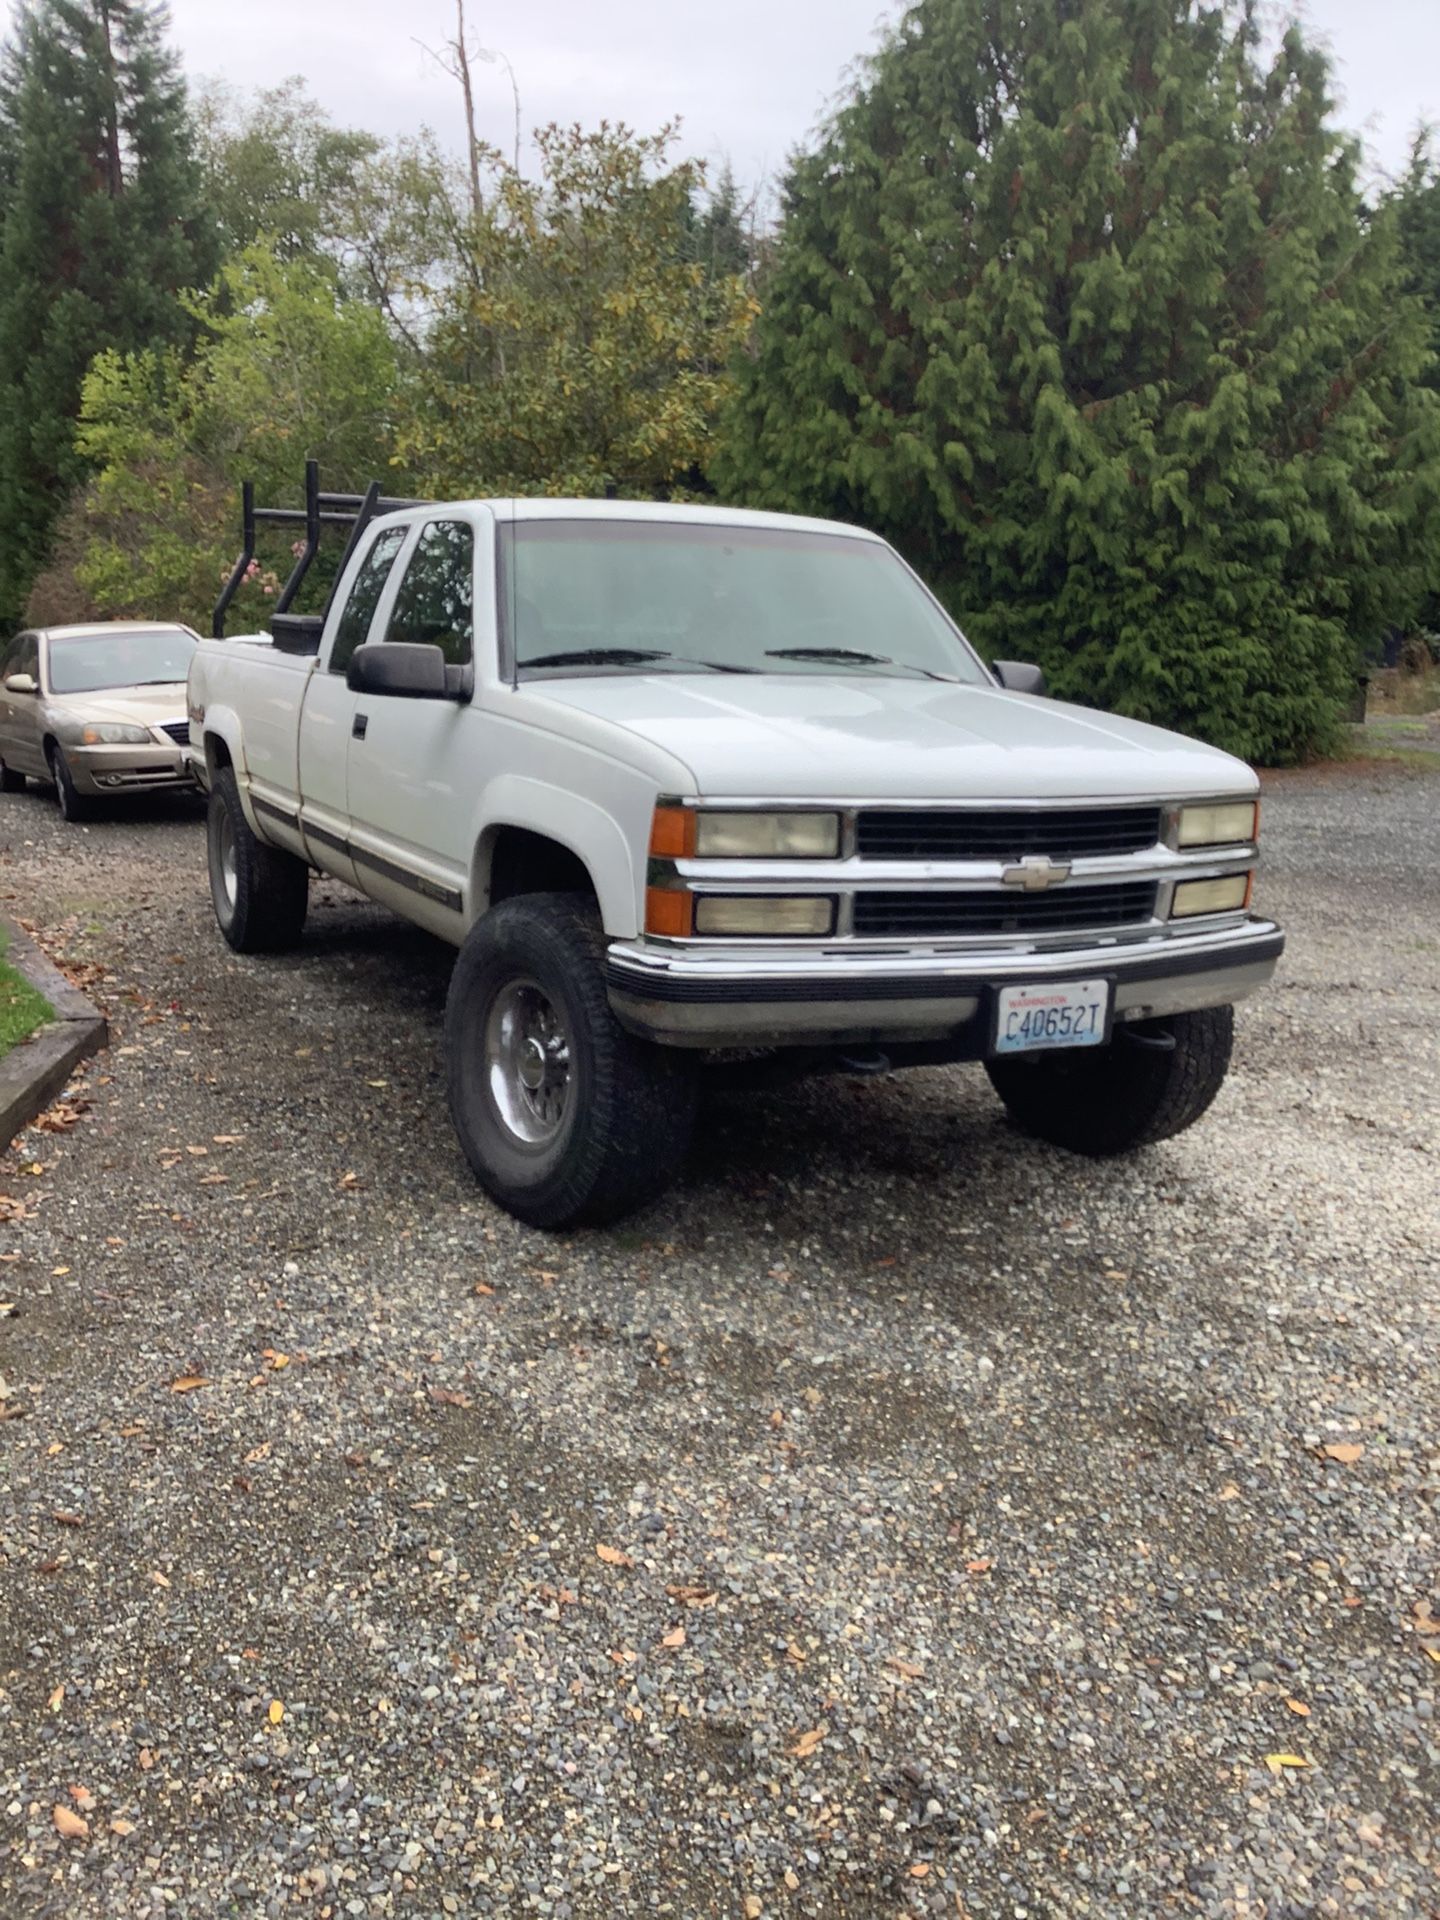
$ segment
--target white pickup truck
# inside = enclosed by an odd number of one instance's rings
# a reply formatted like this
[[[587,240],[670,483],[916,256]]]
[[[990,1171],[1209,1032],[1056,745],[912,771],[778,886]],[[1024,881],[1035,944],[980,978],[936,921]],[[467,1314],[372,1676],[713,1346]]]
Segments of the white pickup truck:
[[[850,526],[739,510],[622,502],[527,500],[410,506],[362,523],[324,619],[277,618],[274,635],[202,643],[188,678],[192,763],[209,797],[209,876],[221,933],[240,952],[287,947],[301,937],[311,870],[332,875],[459,947],[444,1028],[450,1105],[464,1153],[488,1190],[521,1219],[552,1228],[613,1218],[662,1189],[683,1159],[705,1057],[776,1049],[817,1068],[981,1061],[1012,1116],[1026,1131],[1082,1154],[1113,1154],[1178,1133],[1206,1111],[1229,1065],[1233,1004],[1270,978],[1284,943],[1278,927],[1250,912],[1259,821],[1253,772],[1222,752],[1153,727],[1048,700],[1035,668],[984,664],[914,573],[885,542]]]

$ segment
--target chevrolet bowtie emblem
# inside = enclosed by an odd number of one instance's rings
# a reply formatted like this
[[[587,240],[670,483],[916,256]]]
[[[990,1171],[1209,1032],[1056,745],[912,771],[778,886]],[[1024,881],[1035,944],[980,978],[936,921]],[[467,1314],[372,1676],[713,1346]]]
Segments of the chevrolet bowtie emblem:
[[[1070,862],[1054,862],[1045,856],[1030,855],[1006,866],[1001,877],[1004,884],[1030,891],[1042,890],[1068,879],[1071,872]]]

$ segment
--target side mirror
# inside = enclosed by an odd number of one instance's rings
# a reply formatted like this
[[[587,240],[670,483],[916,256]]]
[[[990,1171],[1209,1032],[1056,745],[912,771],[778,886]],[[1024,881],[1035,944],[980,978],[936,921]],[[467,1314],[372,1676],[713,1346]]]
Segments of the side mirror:
[[[404,642],[379,642],[360,646],[351,656],[347,669],[347,687],[354,692],[395,697],[421,699],[444,699],[456,697],[450,687],[444,655],[439,646]]]
[[[8,692],[19,694],[35,694],[38,690],[38,684],[34,677],[28,673],[20,672],[9,675],[4,683]]]
[[[1044,673],[1040,667],[1031,663],[1008,661],[994,661],[991,669],[1002,688],[1012,692],[1044,696],[1047,691]]]

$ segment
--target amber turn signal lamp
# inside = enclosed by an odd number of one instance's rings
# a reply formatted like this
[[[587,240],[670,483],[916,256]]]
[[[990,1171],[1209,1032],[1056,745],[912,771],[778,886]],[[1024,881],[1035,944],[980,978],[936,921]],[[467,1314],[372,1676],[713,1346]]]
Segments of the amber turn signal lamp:
[[[691,936],[693,923],[693,896],[687,891],[652,887],[647,888],[645,926],[647,933],[670,938],[685,938]]]
[[[694,809],[671,806],[657,806],[654,810],[649,850],[652,857],[673,859],[694,857],[696,841],[696,815]]]

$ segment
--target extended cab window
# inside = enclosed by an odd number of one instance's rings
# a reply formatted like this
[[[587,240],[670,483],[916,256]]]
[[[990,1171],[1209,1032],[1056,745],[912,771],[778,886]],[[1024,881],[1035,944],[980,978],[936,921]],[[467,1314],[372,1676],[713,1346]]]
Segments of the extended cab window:
[[[398,590],[385,637],[389,641],[439,645],[448,665],[463,665],[471,661],[473,645],[474,535],[470,524],[453,521],[433,521],[425,525]]]
[[[381,596],[397,556],[408,534],[408,526],[399,526],[379,534],[359,570],[339,620],[329,663],[331,671],[344,673],[355,650],[366,641]]]

